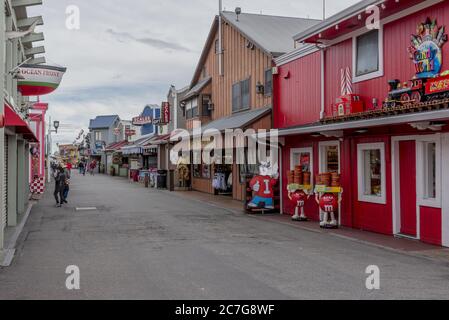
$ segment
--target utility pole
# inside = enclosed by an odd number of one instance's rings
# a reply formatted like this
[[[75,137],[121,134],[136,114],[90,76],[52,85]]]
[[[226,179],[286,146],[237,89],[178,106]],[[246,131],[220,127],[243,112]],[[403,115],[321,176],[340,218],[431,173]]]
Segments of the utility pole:
[[[6,205],[4,196],[6,187],[4,178],[5,176],[5,129],[3,123],[0,127],[0,256],[1,258],[4,247],[4,236],[5,222],[4,218],[6,215]],[[4,105],[4,88],[5,80],[4,82],[6,72],[5,67],[5,45],[6,41],[5,36],[6,36],[5,23],[5,1],[0,1],[0,71],[0,117],[4,118],[5,114]]]
[[[218,25],[219,23],[218,30],[218,34],[219,32],[218,39],[219,44],[218,42],[219,68],[219,75],[222,76],[224,75],[223,66],[223,48],[222,29],[222,11],[223,9],[222,0],[219,0],[219,10]]]
[[[326,0],[323,0],[323,20],[327,19],[326,18]]]

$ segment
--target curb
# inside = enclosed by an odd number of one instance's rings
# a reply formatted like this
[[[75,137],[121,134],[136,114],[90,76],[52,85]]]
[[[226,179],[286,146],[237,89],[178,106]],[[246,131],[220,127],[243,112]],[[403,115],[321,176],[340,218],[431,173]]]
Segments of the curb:
[[[15,227],[14,233],[8,242],[4,250],[4,254],[0,263],[0,267],[8,267],[11,265],[15,255],[17,242],[24,228],[33,207],[36,202],[30,201],[26,212],[19,225]]]

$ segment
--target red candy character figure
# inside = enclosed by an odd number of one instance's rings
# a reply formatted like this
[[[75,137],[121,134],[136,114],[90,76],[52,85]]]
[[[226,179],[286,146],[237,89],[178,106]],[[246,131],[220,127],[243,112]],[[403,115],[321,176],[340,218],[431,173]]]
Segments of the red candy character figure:
[[[321,227],[326,228],[334,228],[338,226],[338,223],[335,217],[335,214],[338,210],[339,204],[339,200],[337,195],[332,193],[326,193],[319,198],[317,194],[317,201],[320,208],[324,213],[323,221],[320,222]],[[332,220],[329,222],[329,214]]]
[[[308,219],[306,215],[305,214],[304,209],[305,203],[309,196],[307,193],[302,190],[297,190],[293,192],[289,192],[289,198],[295,206],[295,214],[292,218],[292,220],[297,221],[307,221]],[[301,211],[301,214],[299,214],[299,211]]]

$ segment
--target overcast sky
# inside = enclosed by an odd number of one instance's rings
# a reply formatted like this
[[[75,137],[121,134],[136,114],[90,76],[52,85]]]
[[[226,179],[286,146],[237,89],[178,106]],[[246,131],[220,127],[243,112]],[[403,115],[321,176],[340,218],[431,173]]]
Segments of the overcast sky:
[[[60,134],[52,139],[56,142],[71,143],[82,129],[87,129],[89,120],[97,115],[117,114],[123,119],[130,119],[140,113],[146,104],[158,104],[165,99],[171,84],[179,88],[186,86],[191,79],[213,19],[218,10],[218,0],[63,0],[45,0],[43,5],[29,9],[29,16],[42,15],[44,19],[44,26],[38,27],[37,31],[44,31],[47,62],[62,65],[69,68],[59,89],[51,95],[42,97],[50,106],[49,115],[54,119],[60,120],[64,127]],[[301,17],[322,18],[322,0],[223,0],[225,10],[232,10],[239,5],[244,12]],[[66,8],[70,5],[77,5],[80,10],[80,30],[67,30],[66,25]],[[327,15],[331,15],[359,1],[357,0],[327,0]]]

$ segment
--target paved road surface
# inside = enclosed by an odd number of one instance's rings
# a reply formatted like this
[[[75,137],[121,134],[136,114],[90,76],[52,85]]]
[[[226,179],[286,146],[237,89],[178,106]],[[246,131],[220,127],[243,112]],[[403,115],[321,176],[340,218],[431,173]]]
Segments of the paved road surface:
[[[449,267],[422,259],[394,253],[347,240],[310,232],[237,214],[196,201],[177,197],[167,192],[149,190],[121,179],[103,176],[81,177],[74,174],[69,205],[61,209],[56,208],[50,192],[34,209],[22,235],[21,244],[12,267],[0,270],[0,299],[260,299],[368,299],[449,298]],[[368,291],[365,286],[365,269],[370,265],[378,265],[381,270],[381,291]],[[68,291],[65,286],[67,265],[78,265],[81,271],[81,291]],[[98,211],[76,211],[74,207],[98,207]]]

